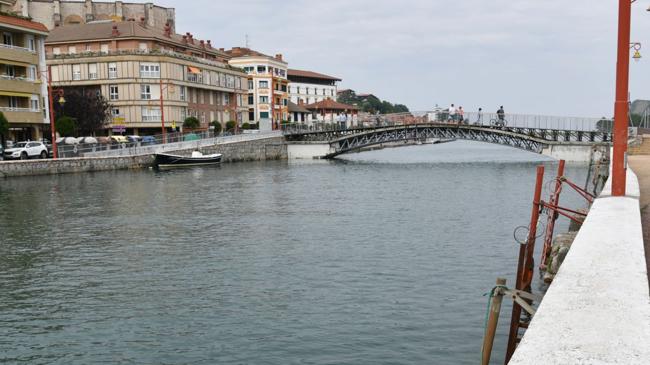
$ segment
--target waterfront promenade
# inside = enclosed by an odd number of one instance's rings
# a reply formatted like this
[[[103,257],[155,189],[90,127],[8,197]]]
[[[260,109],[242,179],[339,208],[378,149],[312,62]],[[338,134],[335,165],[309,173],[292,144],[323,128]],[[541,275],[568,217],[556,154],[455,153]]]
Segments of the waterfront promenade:
[[[646,262],[646,267],[650,279],[650,155],[634,155],[628,157],[629,166],[636,174],[638,178],[640,193],[640,201],[639,201],[643,234]]]

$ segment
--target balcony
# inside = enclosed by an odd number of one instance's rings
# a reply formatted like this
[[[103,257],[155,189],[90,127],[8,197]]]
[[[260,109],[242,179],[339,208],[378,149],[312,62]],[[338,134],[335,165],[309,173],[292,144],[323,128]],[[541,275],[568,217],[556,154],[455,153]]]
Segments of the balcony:
[[[4,45],[6,44],[0,44],[0,60],[6,60],[28,64],[38,64],[38,57],[37,53],[26,48],[14,46]]]
[[[14,92],[34,94],[40,94],[40,83],[36,83],[36,80],[34,80],[22,77],[12,77],[4,75],[0,75],[0,79],[2,82],[2,90],[10,91]]]
[[[44,123],[44,117],[41,111],[35,111],[29,108],[0,107],[0,110],[8,120],[10,124],[37,124]]]

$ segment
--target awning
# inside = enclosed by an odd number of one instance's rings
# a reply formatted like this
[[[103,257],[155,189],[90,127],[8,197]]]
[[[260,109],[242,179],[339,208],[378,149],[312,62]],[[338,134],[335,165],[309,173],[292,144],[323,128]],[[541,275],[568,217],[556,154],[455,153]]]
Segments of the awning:
[[[28,93],[13,92],[7,91],[1,91],[0,89],[0,95],[3,96],[9,96],[22,97],[31,98],[32,94]]]
[[[188,66],[188,69],[190,73],[197,74],[201,73],[201,72],[198,68],[190,66]]]

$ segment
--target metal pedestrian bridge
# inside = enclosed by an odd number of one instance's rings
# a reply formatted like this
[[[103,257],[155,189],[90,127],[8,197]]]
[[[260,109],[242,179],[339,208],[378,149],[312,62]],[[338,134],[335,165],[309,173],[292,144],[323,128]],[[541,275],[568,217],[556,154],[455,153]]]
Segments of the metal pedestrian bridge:
[[[349,128],[345,129],[313,130],[288,129],[283,132],[288,143],[303,144],[329,144],[330,152],[323,158],[333,158],[339,155],[357,151],[364,148],[394,142],[406,141],[423,142],[433,140],[467,140],[491,143],[514,147],[536,153],[542,153],[546,147],[558,145],[575,146],[586,146],[611,143],[611,133],[606,131],[588,130],[551,129],[534,127],[503,127],[454,123],[446,123],[435,122],[399,125]]]

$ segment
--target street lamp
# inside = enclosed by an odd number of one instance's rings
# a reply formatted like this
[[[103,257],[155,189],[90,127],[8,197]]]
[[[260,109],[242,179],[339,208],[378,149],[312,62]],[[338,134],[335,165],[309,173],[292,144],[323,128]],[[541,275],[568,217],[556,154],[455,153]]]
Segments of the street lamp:
[[[634,49],[634,53],[632,57],[636,63],[637,62],[643,57],[640,55],[641,43],[637,42],[632,42],[634,43],[630,43],[630,49]]]

